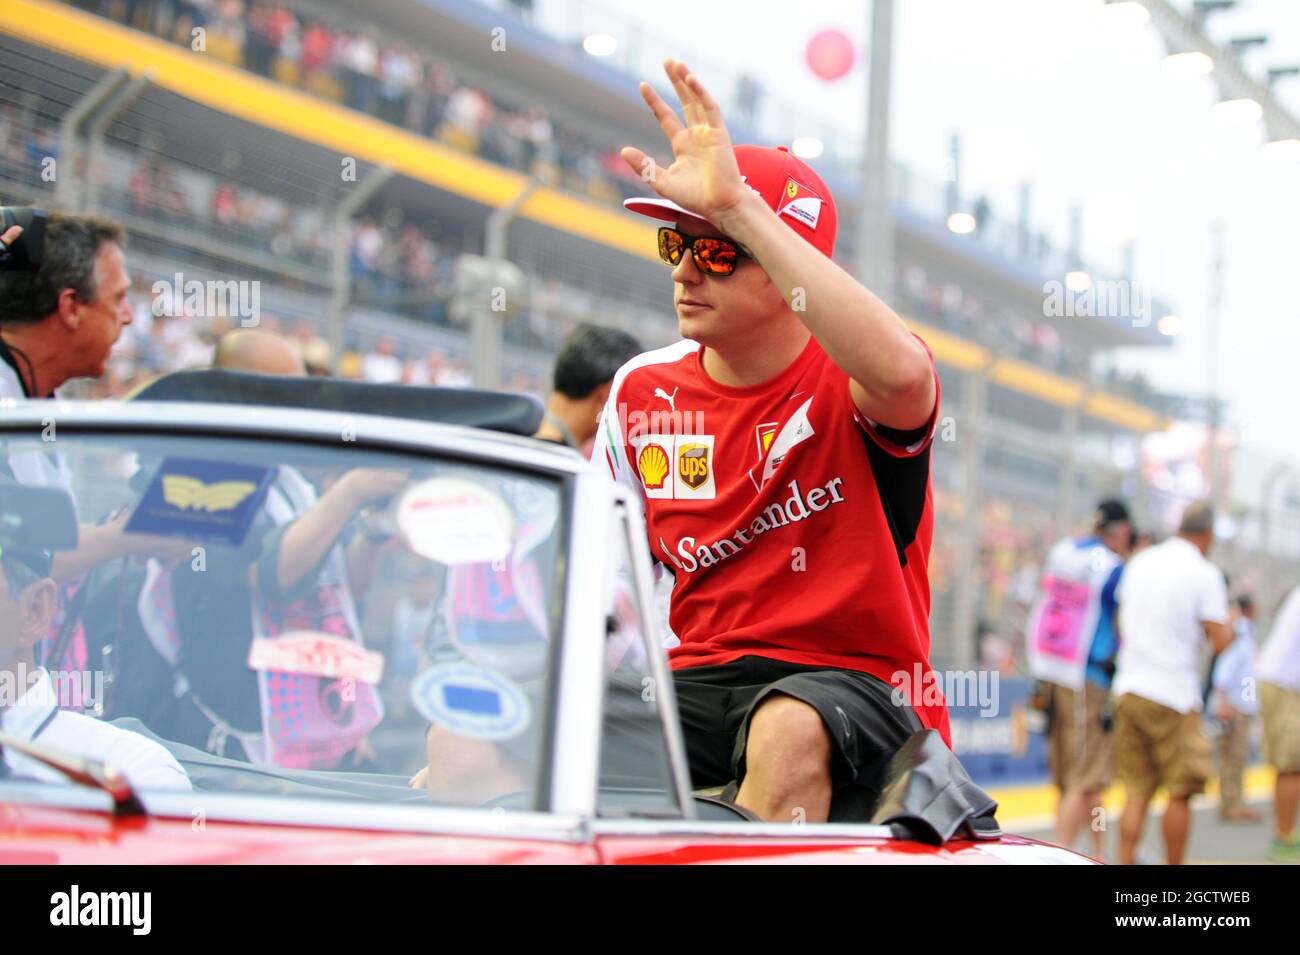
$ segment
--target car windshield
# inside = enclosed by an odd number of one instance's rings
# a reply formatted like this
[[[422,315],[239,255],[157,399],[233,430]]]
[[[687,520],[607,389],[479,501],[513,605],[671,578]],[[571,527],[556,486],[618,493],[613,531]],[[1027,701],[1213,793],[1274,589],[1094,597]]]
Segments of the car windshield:
[[[565,509],[558,477],[447,457],[372,451],[347,438],[333,444],[173,435],[71,434],[0,435],[0,730],[8,738],[107,763],[125,774],[138,791],[185,790],[380,800],[460,806],[536,806],[546,722],[548,674],[561,608]],[[0,790],[16,781],[73,784],[10,743],[0,758]]]

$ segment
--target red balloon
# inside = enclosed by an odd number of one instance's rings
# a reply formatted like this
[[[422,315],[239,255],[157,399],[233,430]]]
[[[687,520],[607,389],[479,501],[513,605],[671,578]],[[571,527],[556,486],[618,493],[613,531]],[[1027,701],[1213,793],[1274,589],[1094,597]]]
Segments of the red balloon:
[[[808,66],[816,76],[827,81],[835,81],[846,75],[852,68],[856,56],[851,39],[842,31],[837,29],[824,29],[815,34],[808,42],[805,55]]]

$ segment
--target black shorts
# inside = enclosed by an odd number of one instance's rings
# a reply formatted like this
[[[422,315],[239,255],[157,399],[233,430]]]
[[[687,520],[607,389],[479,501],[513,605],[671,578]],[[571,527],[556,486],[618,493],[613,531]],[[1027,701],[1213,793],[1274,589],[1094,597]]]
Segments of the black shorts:
[[[908,738],[925,728],[909,704],[894,704],[890,684],[863,672],[790,663],[749,655],[725,664],[684,668],[674,671],[674,685],[683,729],[693,786],[698,789],[739,784],[745,776],[745,748],[750,717],[757,705],[771,693],[782,693],[812,706],[819,713],[834,744],[832,748],[832,819],[846,814],[835,809],[852,803],[859,810],[874,803],[890,759]]]

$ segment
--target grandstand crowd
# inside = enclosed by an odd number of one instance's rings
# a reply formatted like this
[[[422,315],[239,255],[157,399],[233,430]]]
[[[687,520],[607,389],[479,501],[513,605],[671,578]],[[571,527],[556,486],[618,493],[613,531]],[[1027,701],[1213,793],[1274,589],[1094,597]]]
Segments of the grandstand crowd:
[[[532,173],[545,182],[563,185],[596,198],[614,200],[633,195],[638,181],[618,155],[618,144],[598,142],[582,130],[553,119],[543,108],[521,106],[458,78],[449,65],[393,38],[332,16],[317,14],[304,5],[223,0],[78,0],[74,5],[188,47],[194,47],[194,29],[202,29],[205,54],[284,84],[294,86],[424,136],[432,137],[512,169]]]
[[[230,180],[189,170],[182,173],[161,155],[140,153],[126,170],[109,169],[106,197],[109,208],[142,217],[165,216],[168,221],[244,244],[282,259],[324,267],[331,245],[322,209],[293,204]],[[347,245],[356,301],[439,324],[446,324],[446,302],[451,293],[452,271],[456,256],[468,250],[460,234],[440,234],[439,222],[409,222],[400,207],[378,208],[354,221]],[[918,263],[900,269],[899,299],[914,317],[1063,374],[1078,376],[1088,371],[1088,352],[1063,341],[1050,322],[1034,322],[1010,308],[990,306],[954,282],[935,282]],[[42,159],[59,156],[55,127],[6,103],[0,106],[0,177],[32,185],[40,181]],[[564,311],[578,321],[629,312],[634,306],[553,280],[538,280],[536,290],[542,313]],[[1151,399],[1151,390],[1141,375],[1122,377],[1111,371],[1106,382],[1113,390],[1141,399]],[[643,309],[632,323],[663,321],[663,316]],[[525,316],[544,345],[544,323]]]

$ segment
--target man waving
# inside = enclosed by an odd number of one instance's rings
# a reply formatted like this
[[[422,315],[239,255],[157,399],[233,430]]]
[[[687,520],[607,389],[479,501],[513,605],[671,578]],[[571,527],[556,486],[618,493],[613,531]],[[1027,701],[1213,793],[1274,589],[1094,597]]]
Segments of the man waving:
[[[658,235],[659,256],[671,266],[682,342],[628,361],[615,377],[592,458],[644,495],[652,554],[675,576],[669,620],[681,643],[670,654],[695,786],[732,785],[735,802],[770,821],[833,819],[852,786],[876,792],[888,759],[913,733],[931,727],[949,742],[946,706],[929,666],[927,563],[933,529],[928,452],[937,418],[939,384],[931,353],[891,309],[831,260],[837,224],[835,201],[817,173],[782,147],[732,146],[717,103],[684,64],[669,60],[664,67],[683,108],[684,123],[647,82],[639,89],[672,145],[672,165],[659,166],[642,150],[626,146],[621,155],[659,195],[625,202],[628,209],[664,221]]]

